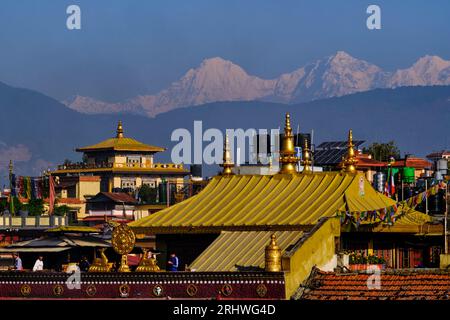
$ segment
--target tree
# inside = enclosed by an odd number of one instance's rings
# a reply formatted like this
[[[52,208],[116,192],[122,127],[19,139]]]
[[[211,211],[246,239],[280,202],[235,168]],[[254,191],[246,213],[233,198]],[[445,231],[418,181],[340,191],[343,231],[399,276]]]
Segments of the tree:
[[[8,203],[6,199],[2,199],[1,201],[0,199],[0,213],[3,213],[7,208],[8,210]]]
[[[70,211],[70,207],[69,207],[66,205],[62,205],[60,206],[56,206],[55,205],[53,214],[57,216],[64,216],[68,215]]]
[[[139,190],[138,195],[142,203],[146,204],[151,203],[155,203],[157,194],[156,188],[152,188],[149,186],[144,184]]]
[[[36,216],[40,215],[44,213],[44,201],[41,199],[30,199],[28,203],[24,205],[24,209],[27,211],[30,216]]]
[[[397,146],[396,146],[394,141],[390,141],[386,143],[379,143],[375,142],[371,144],[368,148],[363,148],[363,153],[370,154],[374,160],[383,161],[388,161],[392,156],[395,160],[400,158],[400,151]]]

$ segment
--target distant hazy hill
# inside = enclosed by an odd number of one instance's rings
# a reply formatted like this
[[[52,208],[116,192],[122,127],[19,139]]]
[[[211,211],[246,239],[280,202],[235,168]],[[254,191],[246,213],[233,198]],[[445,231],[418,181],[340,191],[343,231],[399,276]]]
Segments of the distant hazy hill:
[[[157,158],[166,162],[170,157],[170,148],[175,144],[169,141],[172,131],[177,128],[186,128],[192,131],[194,120],[203,120],[203,130],[213,127],[221,129],[230,128],[282,128],[284,112],[290,111],[292,115],[294,130],[299,123],[301,131],[309,131],[314,128],[315,141],[345,139],[348,128],[353,128],[355,138],[371,141],[384,141],[392,139],[397,141],[402,151],[422,155],[429,152],[450,146],[449,128],[450,120],[450,86],[422,87],[406,87],[394,89],[381,89],[334,98],[296,105],[262,102],[222,102],[174,110],[151,118],[144,116],[119,114],[111,115],[89,115],[75,112],[53,99],[31,90],[13,88],[0,83],[0,183],[4,185],[8,159],[14,159],[20,173],[35,174],[48,167],[52,167],[68,158],[79,161],[82,157],[73,151],[76,147],[91,144],[115,135],[117,119],[123,119],[125,134],[146,143],[168,147],[169,149]]]
[[[450,85],[450,62],[439,57],[429,55],[422,57],[410,67],[392,72],[388,72],[375,65],[363,60],[355,58],[341,50],[333,55],[318,60],[301,67],[289,73],[283,74],[274,79],[263,79],[248,74],[244,69],[230,61],[217,57],[204,60],[198,67],[188,70],[184,76],[157,94],[142,95],[123,101],[112,103],[97,100],[91,97],[75,96],[64,102],[69,107],[80,112],[91,114],[127,112],[138,114],[145,114],[151,117],[172,110],[184,107],[222,101],[248,101],[257,100],[273,102],[280,102],[292,104],[333,97],[337,97],[378,88],[392,88],[406,86]]]

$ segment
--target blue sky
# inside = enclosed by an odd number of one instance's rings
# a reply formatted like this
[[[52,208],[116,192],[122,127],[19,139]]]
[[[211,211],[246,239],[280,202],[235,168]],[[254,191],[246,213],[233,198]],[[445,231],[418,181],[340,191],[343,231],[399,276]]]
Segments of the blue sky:
[[[35,89],[59,99],[78,94],[114,101],[142,94],[155,93],[183,75],[189,68],[197,66],[204,58],[219,56],[239,64],[249,73],[266,78],[275,77],[284,72],[290,72],[306,63],[341,50],[390,70],[407,67],[424,54],[434,54],[450,60],[450,0],[424,1],[396,1],[332,0],[328,1],[274,0],[153,0],[149,1],[97,0],[74,1],[58,0],[2,0],[0,7],[0,81],[13,85]],[[70,31],[66,28],[66,7],[72,4],[80,5],[82,13],[82,30]],[[371,3],[381,6],[382,30],[369,31],[366,27],[366,9]]]

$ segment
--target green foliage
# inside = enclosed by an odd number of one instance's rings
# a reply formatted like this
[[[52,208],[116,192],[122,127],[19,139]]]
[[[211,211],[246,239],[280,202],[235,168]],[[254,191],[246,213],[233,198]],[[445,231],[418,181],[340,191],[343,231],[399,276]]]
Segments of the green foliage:
[[[156,202],[157,192],[156,188],[151,188],[151,187],[147,185],[143,185],[140,189],[138,193],[138,196],[143,204],[147,204],[154,203]]]
[[[363,255],[359,252],[354,252],[349,255],[349,263],[352,264],[385,264],[386,262],[384,258],[372,254],[368,256]]]
[[[375,142],[371,144],[368,148],[363,148],[363,152],[367,154],[370,154],[374,160],[383,161],[388,161],[392,156],[395,160],[396,159],[400,158],[400,151],[396,145],[394,141],[390,141],[386,143],[379,143]]]
[[[8,203],[6,199],[2,199],[1,201],[0,199],[0,213],[4,212],[7,208],[8,210]]]
[[[66,205],[62,205],[60,206],[56,206],[55,205],[53,214],[57,216],[65,216],[69,214],[70,210],[70,208]]]
[[[41,199],[30,199],[28,203],[23,205],[23,210],[28,211],[28,214],[31,216],[36,216],[40,215],[44,213],[44,201]],[[16,211],[18,211],[17,207],[16,206]]]
[[[14,211],[16,215],[20,210],[26,210],[24,204],[22,204],[18,198],[19,197],[13,197]],[[8,202],[7,207],[8,211],[12,211],[9,209],[11,209],[10,205]]]

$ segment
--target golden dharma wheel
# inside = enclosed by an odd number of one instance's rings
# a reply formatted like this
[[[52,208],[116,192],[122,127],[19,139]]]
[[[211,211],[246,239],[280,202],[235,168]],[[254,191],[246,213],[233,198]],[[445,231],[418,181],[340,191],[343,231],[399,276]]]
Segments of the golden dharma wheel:
[[[114,228],[112,234],[111,242],[114,249],[118,254],[125,255],[129,253],[133,250],[135,244],[136,238],[134,232],[125,224],[121,224]]]

